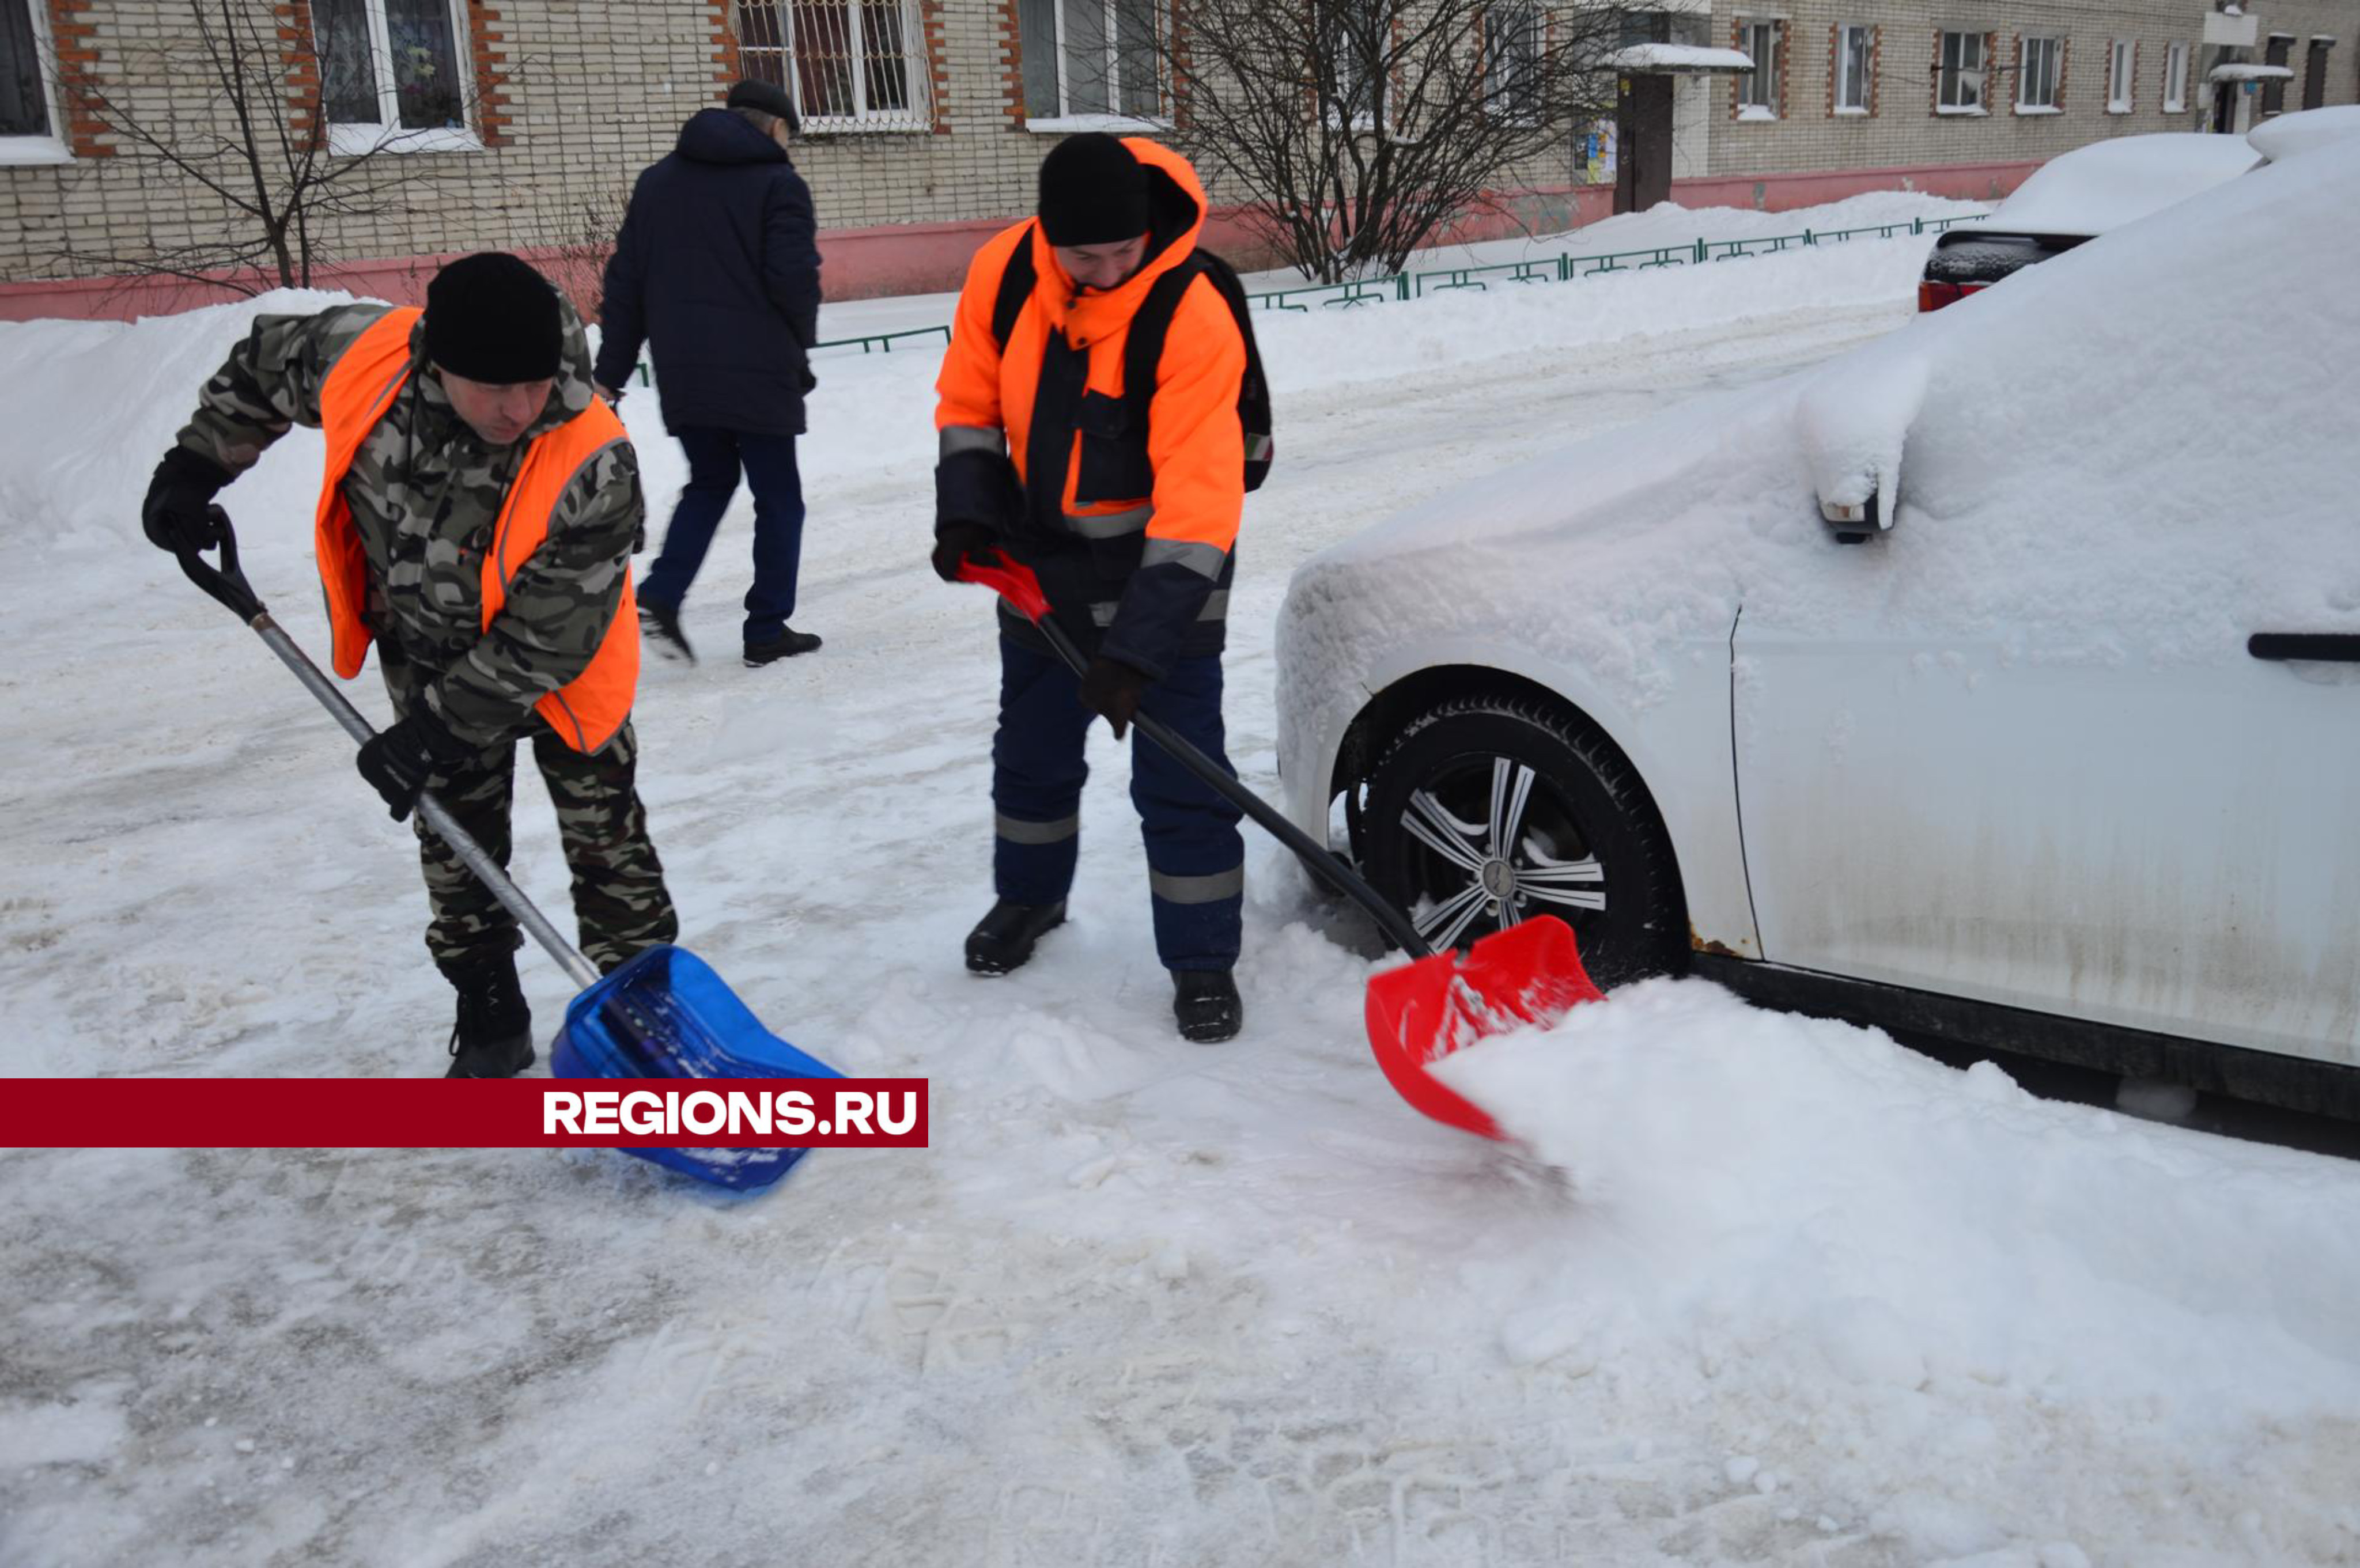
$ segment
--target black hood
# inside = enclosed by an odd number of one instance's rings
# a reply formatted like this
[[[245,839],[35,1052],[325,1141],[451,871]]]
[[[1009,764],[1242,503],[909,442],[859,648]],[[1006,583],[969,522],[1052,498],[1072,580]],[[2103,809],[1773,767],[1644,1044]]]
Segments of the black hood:
[[[701,110],[684,124],[676,146],[680,155],[703,164],[742,165],[790,162],[783,147],[739,114],[724,108],[711,107]]]

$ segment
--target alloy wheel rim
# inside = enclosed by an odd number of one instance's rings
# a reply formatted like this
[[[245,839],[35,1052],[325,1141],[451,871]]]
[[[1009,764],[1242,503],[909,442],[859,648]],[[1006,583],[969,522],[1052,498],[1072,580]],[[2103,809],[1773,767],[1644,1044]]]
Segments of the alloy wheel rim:
[[[1437,953],[1453,949],[1480,919],[1502,931],[1537,914],[1601,913],[1609,907],[1605,871],[1593,854],[1568,860],[1555,855],[1548,841],[1562,833],[1579,842],[1570,816],[1534,768],[1509,757],[1492,756],[1486,779],[1481,763],[1451,770],[1413,791],[1400,819],[1402,829],[1436,858],[1437,875],[1409,918],[1419,933]],[[1463,816],[1441,797],[1445,792],[1478,815]]]

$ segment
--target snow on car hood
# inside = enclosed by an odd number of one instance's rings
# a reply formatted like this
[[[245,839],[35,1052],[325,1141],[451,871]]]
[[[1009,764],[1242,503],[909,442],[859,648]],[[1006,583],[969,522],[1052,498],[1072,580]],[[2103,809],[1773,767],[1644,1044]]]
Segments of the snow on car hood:
[[[2266,122],[2250,132],[2245,139],[2267,159],[2275,164],[2360,136],[2360,104],[2320,108],[2282,115]]]
[[[2360,239],[2360,140],[2232,181],[1793,378],[1696,402],[1396,517],[1308,561],[1295,573],[1280,625],[1287,681],[1309,691],[1382,681],[1392,651],[1411,639],[1509,645],[1586,671],[1633,712],[1659,698],[1702,640],[1727,634],[1737,613],[1803,637],[1868,612],[1901,634],[1998,644],[2027,658],[2178,662],[2241,659],[2253,614],[2284,629],[2360,631],[2360,525],[2353,507],[2360,411],[2344,385],[2360,344],[2360,302],[2345,275]],[[1863,546],[1838,546],[1819,516],[1817,483],[1898,463],[1906,444],[1907,465],[1890,533]],[[2256,300],[2270,302],[2268,322],[2252,324]]]

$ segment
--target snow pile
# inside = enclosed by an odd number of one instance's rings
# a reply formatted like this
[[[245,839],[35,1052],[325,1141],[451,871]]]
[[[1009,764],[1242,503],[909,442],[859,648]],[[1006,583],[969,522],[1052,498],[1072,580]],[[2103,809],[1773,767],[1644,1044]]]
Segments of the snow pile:
[[[2099,142],[2064,153],[2035,171],[1993,213],[1988,223],[1966,226],[2005,234],[2081,235],[2101,234],[2193,196],[2251,170],[2261,156],[2242,139],[2219,135],[2161,133]]]

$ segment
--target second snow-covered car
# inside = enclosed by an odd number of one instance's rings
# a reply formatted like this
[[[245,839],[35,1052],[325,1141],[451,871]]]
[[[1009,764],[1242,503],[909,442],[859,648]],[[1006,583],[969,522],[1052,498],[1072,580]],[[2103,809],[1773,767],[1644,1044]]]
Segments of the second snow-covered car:
[[[1545,912],[1567,917],[1601,985],[1691,967],[1758,997],[2360,1116],[2360,405],[2349,389],[2360,352],[2360,139],[2325,139],[2021,276],[1975,310],[1935,314],[1797,377],[1709,397],[1393,518],[1304,564],[1279,617],[1281,776],[1293,816],[1339,839],[1438,946]]]

